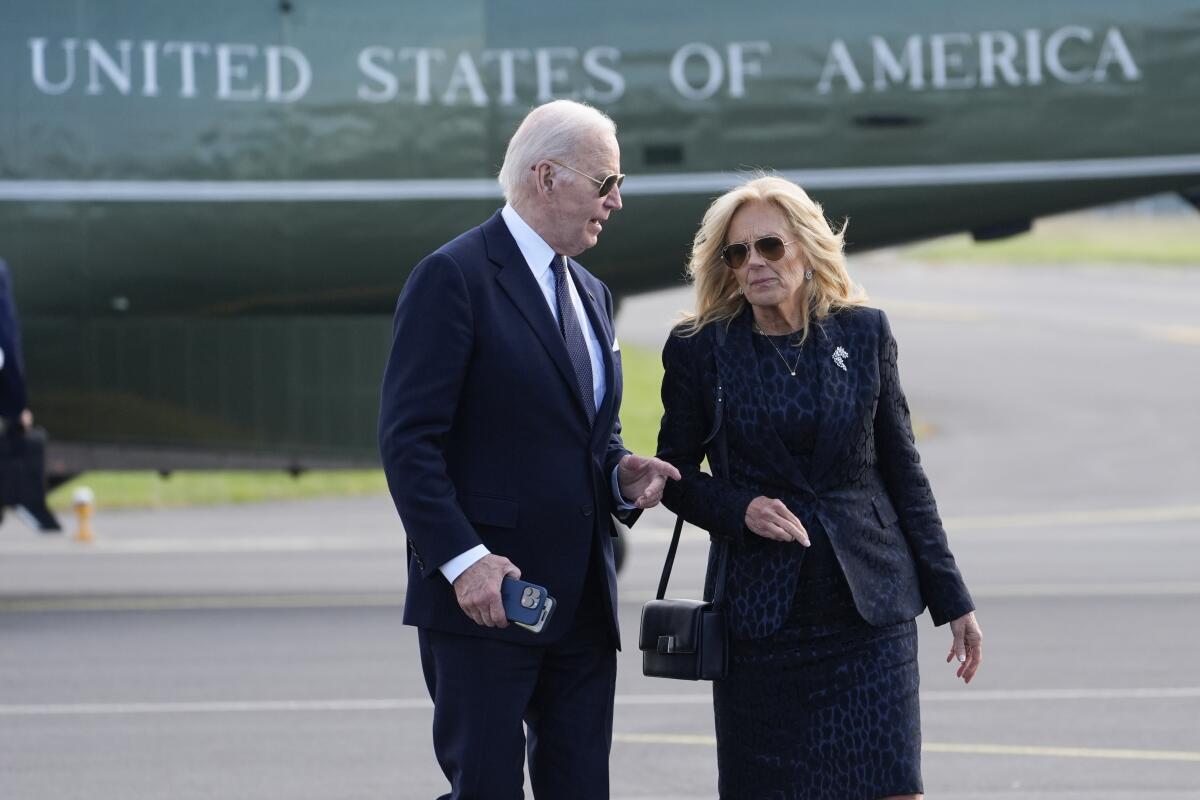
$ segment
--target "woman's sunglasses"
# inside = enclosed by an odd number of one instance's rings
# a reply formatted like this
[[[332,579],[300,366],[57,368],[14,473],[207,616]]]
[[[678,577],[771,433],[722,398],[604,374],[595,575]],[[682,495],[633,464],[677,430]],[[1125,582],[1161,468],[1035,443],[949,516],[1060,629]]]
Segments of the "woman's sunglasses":
[[[618,188],[622,185],[625,175],[612,173],[606,175],[601,178],[597,178],[580,171],[568,165],[553,159],[546,159],[552,163],[572,171],[590,180],[599,186],[598,196],[603,197],[608,195],[614,188]]]
[[[784,241],[778,236],[766,236],[756,240],[752,243],[755,250],[765,259],[772,262],[780,260],[786,254],[786,246],[793,243],[792,241]],[[735,270],[742,268],[746,263],[749,256],[751,243],[743,242],[727,244],[721,251],[721,258],[728,267]]]

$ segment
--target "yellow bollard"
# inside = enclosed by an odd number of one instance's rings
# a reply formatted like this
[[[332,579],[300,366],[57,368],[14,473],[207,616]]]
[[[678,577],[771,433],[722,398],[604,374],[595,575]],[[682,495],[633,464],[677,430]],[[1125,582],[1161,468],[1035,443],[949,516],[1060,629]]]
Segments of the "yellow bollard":
[[[78,526],[74,540],[78,542],[90,542],[94,540],[94,532],[91,525],[91,519],[94,508],[94,493],[89,487],[81,486],[74,491],[73,498],[73,503],[77,518]]]

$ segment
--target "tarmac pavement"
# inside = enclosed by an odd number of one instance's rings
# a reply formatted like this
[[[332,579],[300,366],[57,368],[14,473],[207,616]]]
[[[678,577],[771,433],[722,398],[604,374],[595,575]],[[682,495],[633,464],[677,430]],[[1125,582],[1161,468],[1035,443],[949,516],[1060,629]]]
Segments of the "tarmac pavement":
[[[852,260],[852,270],[891,317],[901,350],[901,375],[914,413],[928,430],[920,448],[985,633],[985,663],[976,681],[964,688],[944,661],[950,631],[920,619],[925,781],[929,798],[1190,799],[1200,797],[1200,651],[1195,633],[1200,591],[1200,271],[1137,268],[939,267],[906,264],[887,252]],[[202,509],[97,513],[95,544],[37,535],[11,522],[0,530],[0,797],[4,800],[255,798],[430,798],[446,790],[429,742],[431,713],[421,677],[414,632],[399,624],[405,577],[402,533],[386,496]],[[672,518],[658,509],[634,527],[621,583],[625,651],[621,654],[612,760],[612,796],[619,800],[715,797],[716,775],[709,686],[643,678],[635,646],[638,611],[657,583]],[[679,291],[629,299],[617,326],[623,342],[658,348],[688,294]],[[706,545],[703,534],[690,530],[678,558],[671,594],[698,596]]]

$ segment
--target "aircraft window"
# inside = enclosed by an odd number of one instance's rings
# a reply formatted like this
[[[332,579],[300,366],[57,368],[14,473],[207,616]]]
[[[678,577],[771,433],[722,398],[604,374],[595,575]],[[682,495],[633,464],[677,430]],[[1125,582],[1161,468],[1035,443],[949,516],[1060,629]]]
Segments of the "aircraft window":
[[[855,116],[854,121],[856,125],[867,127],[891,128],[920,126],[926,123],[925,118],[906,114],[872,113]]]
[[[647,166],[679,164],[683,162],[683,149],[681,145],[673,144],[664,144],[660,145],[647,145],[644,149],[644,162]]]

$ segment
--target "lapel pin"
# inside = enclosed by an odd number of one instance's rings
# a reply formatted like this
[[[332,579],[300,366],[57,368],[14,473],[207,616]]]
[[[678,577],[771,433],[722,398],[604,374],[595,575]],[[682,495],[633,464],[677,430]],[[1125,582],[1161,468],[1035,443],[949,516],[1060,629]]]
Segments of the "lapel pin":
[[[844,361],[849,355],[849,354],[843,347],[839,345],[832,354],[832,359],[836,365],[844,371],[848,371]]]

